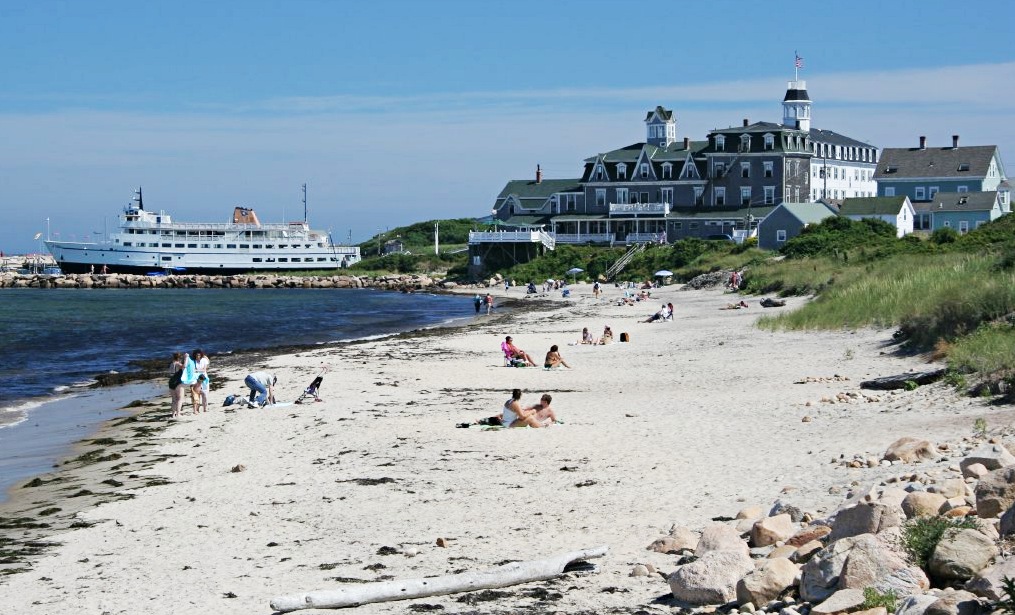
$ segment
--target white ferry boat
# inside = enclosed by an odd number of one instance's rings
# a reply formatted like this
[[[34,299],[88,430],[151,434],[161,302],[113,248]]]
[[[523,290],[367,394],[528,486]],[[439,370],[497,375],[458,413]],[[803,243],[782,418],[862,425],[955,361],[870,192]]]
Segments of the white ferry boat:
[[[231,274],[251,272],[269,272],[276,273],[305,270],[324,270],[342,268],[361,260],[359,247],[334,245],[329,232],[310,229],[306,221],[283,223],[260,223],[253,209],[235,206],[231,223],[174,222],[166,211],[155,212],[144,209],[141,190],[137,189],[134,200],[119,217],[118,229],[102,242],[78,242],[46,239],[45,244],[64,273],[162,273]]]

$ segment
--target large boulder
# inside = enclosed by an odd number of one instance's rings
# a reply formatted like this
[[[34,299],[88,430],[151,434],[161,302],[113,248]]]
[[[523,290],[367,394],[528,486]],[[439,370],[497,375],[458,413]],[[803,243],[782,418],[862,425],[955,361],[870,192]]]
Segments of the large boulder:
[[[924,610],[924,615],[987,615],[991,610],[981,605],[976,596],[969,592],[962,590],[945,589],[940,592],[937,599]]]
[[[859,589],[843,589],[836,592],[819,604],[812,607],[810,613],[813,615],[835,615],[852,611],[858,610],[865,600],[863,591]]]
[[[742,553],[746,556],[749,555],[749,547],[733,527],[721,524],[712,524],[704,528],[695,548],[695,554],[700,556],[713,551],[736,551]]]
[[[991,444],[983,444],[960,461],[959,465],[964,475],[967,468],[972,465],[978,463],[983,465],[990,471],[996,470],[1009,465],[1015,465],[1015,455],[1012,455],[1002,444]]]
[[[1002,514],[998,528],[1000,535],[1005,536],[1011,534],[1015,534],[1015,506],[1010,507]]]
[[[816,540],[820,540],[831,533],[832,527],[825,525],[812,525],[802,528],[786,541],[787,545],[798,547]]]
[[[784,513],[775,516],[763,518],[754,523],[751,532],[751,543],[756,547],[760,547],[772,545],[778,542],[787,540],[795,533],[796,527],[789,514]]]
[[[925,615],[925,611],[939,599],[935,596],[926,594],[914,594],[904,598],[897,604],[896,608],[895,615]]]
[[[1001,514],[1015,503],[1015,465],[994,470],[980,479],[975,488],[977,515],[981,518],[987,519],[995,517]]]
[[[829,542],[834,542],[843,538],[865,534],[876,534],[888,528],[900,526],[902,520],[896,508],[878,503],[860,502],[853,506],[839,510],[836,514],[832,524],[832,531],[829,537]]]
[[[689,550],[694,551],[698,543],[698,536],[686,527],[674,525],[670,530],[669,535],[674,541],[674,546],[676,550]]]
[[[903,437],[892,443],[883,455],[883,459],[889,461],[900,461],[906,463],[932,459],[937,457],[932,443],[926,440],[910,437]]]
[[[738,604],[752,603],[755,607],[760,607],[775,599],[794,584],[799,568],[787,558],[771,558],[766,560],[757,568],[750,572],[736,584],[736,596]]]
[[[941,494],[924,491],[914,491],[906,496],[902,503],[902,508],[908,519],[924,516],[936,516],[942,509],[946,502],[946,498]]]
[[[963,581],[969,579],[988,566],[998,554],[998,550],[993,541],[977,530],[970,529],[948,530],[942,536],[928,562],[928,569],[935,578],[948,581],[958,580]]]
[[[908,564],[905,554],[897,550],[897,542],[877,536],[866,535],[858,537],[848,555],[842,569],[839,580],[839,588],[863,589],[871,587],[882,593],[892,592],[896,595],[907,595],[925,590],[930,587],[929,579],[921,568]]]
[[[736,585],[745,575],[754,570],[754,565],[749,556],[740,551],[708,551],[695,561],[681,566],[667,578],[673,598],[694,605],[715,605],[729,603],[736,595]]]
[[[981,570],[965,584],[965,589],[983,598],[996,602],[1005,596],[1002,583],[1005,577],[1015,579],[1015,558],[1008,558],[995,563]]]

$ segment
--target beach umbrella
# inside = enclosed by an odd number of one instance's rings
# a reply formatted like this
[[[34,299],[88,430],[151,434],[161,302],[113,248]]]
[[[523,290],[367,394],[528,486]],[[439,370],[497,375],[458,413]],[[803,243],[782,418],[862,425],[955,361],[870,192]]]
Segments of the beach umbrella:
[[[661,270],[654,273],[655,277],[669,277],[673,276],[673,272],[672,272],[668,270]]]
[[[584,270],[580,268],[575,267],[570,269],[565,273],[572,275],[573,277],[573,281],[576,282],[576,276],[578,273],[582,273]]]

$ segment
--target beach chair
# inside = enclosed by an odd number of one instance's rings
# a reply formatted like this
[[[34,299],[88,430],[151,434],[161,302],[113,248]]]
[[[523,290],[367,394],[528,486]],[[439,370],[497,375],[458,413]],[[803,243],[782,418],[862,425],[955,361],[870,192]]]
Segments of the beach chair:
[[[526,366],[526,362],[513,356],[506,344],[502,342],[501,347],[502,351],[504,354],[504,366],[509,367],[522,367]]]
[[[316,377],[309,386],[305,388],[303,392],[295,402],[297,404],[301,404],[308,397],[313,397],[314,402],[319,402],[323,401],[319,395],[319,389],[323,380],[323,372]]]

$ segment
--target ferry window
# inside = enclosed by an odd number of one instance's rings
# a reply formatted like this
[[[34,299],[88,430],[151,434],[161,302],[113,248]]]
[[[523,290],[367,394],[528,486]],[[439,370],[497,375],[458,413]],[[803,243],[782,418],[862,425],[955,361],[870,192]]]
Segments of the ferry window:
[[[251,244],[241,244],[238,246],[242,249],[249,249],[250,245]]]
[[[222,248],[222,244],[215,244],[215,248],[217,249],[221,249]]]
[[[288,258],[283,257],[279,257],[281,258],[278,258],[278,262],[288,262]]]
[[[201,248],[210,248],[210,244],[201,244]]]
[[[236,248],[236,244],[226,244],[226,248],[229,249],[234,249]]]
[[[318,256],[317,261],[320,262],[326,261],[326,258],[324,257],[319,257]]]
[[[251,260],[254,262],[262,262],[262,259],[257,257],[256,257]]]
[[[324,248],[324,244],[322,243],[318,243],[317,246],[319,248]],[[323,260],[322,258],[321,260]]]
[[[262,248],[262,245],[260,244],[253,244],[253,248],[258,249]]]
[[[187,248],[196,248],[198,247],[197,244],[188,244]]]
[[[272,244],[266,244],[265,247],[267,249],[273,249],[274,247],[274,245]]]
[[[132,246],[132,242],[123,242],[123,244],[122,245],[126,247],[130,247]]]
[[[279,244],[278,248],[283,248],[283,249],[288,247],[288,245],[286,244]]]
[[[173,246],[169,243],[163,243],[162,246],[168,248]]]
[[[174,245],[176,246],[174,247],[178,248],[182,248],[186,247],[183,245],[185,244],[179,243]]]
[[[311,244],[305,244],[304,248],[310,248],[312,247]]]
[[[295,257],[290,260],[293,262],[301,262],[301,258],[297,257]]]
[[[162,259],[164,261],[170,261],[171,259],[171,257],[169,256],[163,256]]]

